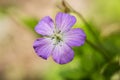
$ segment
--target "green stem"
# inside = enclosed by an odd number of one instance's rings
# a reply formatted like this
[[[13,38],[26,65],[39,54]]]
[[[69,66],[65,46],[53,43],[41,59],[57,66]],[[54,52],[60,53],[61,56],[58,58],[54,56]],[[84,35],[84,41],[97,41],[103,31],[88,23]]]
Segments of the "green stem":
[[[89,25],[89,24],[81,14],[75,10],[64,0],[63,0],[62,4],[65,8],[64,11],[68,13],[71,12],[76,13],[83,22],[87,27],[91,33],[95,38],[95,39],[99,44],[100,42],[95,32],[91,29],[91,25]]]
[[[86,43],[89,45],[95,50],[101,53],[106,60],[107,61],[111,60],[110,59],[110,57],[108,55],[107,56],[105,51],[101,49],[102,48],[94,44],[88,40],[86,40]]]
[[[65,8],[65,10],[64,11],[68,13],[71,12],[76,13],[79,17],[84,23],[87,27],[91,33],[94,37],[99,46],[94,45],[93,43],[87,40],[87,43],[93,48],[98,51],[104,56],[105,56],[105,59],[110,60],[109,56],[105,53],[112,53],[110,52],[101,45],[101,42],[100,42],[98,37],[95,32],[91,29],[91,25],[89,25],[89,24],[80,13],[75,10],[64,0],[62,2],[62,4]]]

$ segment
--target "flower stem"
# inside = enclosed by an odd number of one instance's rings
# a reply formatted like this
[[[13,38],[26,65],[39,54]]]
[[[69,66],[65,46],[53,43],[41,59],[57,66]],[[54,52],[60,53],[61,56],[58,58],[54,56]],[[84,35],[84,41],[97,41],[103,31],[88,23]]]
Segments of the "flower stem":
[[[62,2],[63,7],[64,6],[65,7],[64,12],[68,12],[67,13],[71,12],[76,13],[86,26],[89,30],[91,33],[95,38],[98,43],[100,43],[98,40],[98,38],[95,32],[91,29],[91,25],[89,25],[89,24],[81,14],[75,10],[64,0]]]
[[[111,52],[104,48],[104,47],[99,40],[99,39],[95,32],[91,29],[91,25],[89,25],[89,24],[80,13],[75,10],[64,0],[62,0],[62,4],[64,7],[65,8],[64,11],[68,13],[71,12],[76,13],[79,17],[84,23],[86,26],[88,30],[89,28],[89,30],[94,37],[96,41],[99,46],[95,45],[91,42],[88,40],[87,41],[88,44],[93,48],[101,53],[105,58],[105,60],[106,58],[109,62],[110,58],[106,53],[111,53]]]
[[[91,46],[94,50],[96,50],[101,53],[106,60],[107,61],[111,60],[110,59],[110,58],[107,54],[106,56],[106,52],[102,49],[101,48],[101,47],[94,44],[88,40],[86,40],[86,43]]]

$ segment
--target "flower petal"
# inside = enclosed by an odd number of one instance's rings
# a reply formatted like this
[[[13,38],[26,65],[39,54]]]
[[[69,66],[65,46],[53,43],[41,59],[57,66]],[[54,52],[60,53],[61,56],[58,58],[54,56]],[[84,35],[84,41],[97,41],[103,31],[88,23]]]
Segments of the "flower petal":
[[[48,16],[47,16],[43,18],[38,24],[35,28],[35,31],[40,34],[43,35],[48,35],[46,36],[51,35],[53,34],[54,26],[53,20]]]
[[[50,55],[52,52],[54,45],[52,44],[52,40],[48,38],[40,38],[38,39],[34,42],[33,47],[38,56],[42,57],[43,59],[47,59]]]
[[[59,12],[56,16],[55,22],[56,20],[56,26],[58,29],[59,30],[62,32],[65,32],[71,29],[71,28],[75,23],[76,22],[76,18],[73,16],[65,13]]]
[[[72,29],[69,31],[65,33],[64,34],[64,40],[66,43],[67,44],[72,47],[75,46],[80,46],[84,44],[86,37],[86,36],[83,30],[79,28],[75,28],[77,29]]]
[[[54,61],[60,64],[65,64],[73,60],[74,54],[73,50],[66,44],[62,43],[59,44],[55,46],[57,47],[54,48],[52,56],[53,56]]]

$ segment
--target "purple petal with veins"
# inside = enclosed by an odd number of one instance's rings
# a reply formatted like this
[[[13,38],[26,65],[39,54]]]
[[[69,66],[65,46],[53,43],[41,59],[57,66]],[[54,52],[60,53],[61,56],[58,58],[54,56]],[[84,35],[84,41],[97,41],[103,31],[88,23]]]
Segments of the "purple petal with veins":
[[[53,55],[52,53],[53,58],[55,61],[56,62],[60,64],[64,64],[69,62],[72,61],[73,57],[74,57],[74,53],[72,49],[66,44],[62,42],[58,45],[57,44],[54,50],[53,51]]]
[[[75,17],[68,14],[59,12],[56,16],[55,22],[56,20],[56,26],[58,29],[59,30],[62,32],[66,32],[66,31],[70,30],[75,23],[76,22],[76,18]]]
[[[72,29],[64,34],[64,40],[68,45],[72,47],[75,46],[80,46],[84,44],[86,37],[86,36],[83,30],[79,28],[74,28],[76,29]]]
[[[52,40],[51,40],[48,38],[41,38],[37,39],[34,43],[33,47],[38,56],[42,57],[43,59],[47,59],[50,55],[51,54],[54,47],[53,43],[52,45]]]
[[[46,35],[49,36],[47,35],[52,35],[53,34],[54,26],[53,20],[48,16],[47,16],[43,18],[38,24],[35,28],[35,31],[40,34],[44,36]]]

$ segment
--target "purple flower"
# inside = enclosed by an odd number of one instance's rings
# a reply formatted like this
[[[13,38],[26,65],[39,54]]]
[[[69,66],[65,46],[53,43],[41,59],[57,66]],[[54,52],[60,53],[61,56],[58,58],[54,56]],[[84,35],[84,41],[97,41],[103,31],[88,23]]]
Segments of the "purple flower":
[[[73,16],[65,13],[60,12],[56,15],[55,22],[54,24],[53,20],[48,16],[44,17],[37,25],[35,28],[35,30],[37,33],[42,35],[43,37],[38,39],[34,42],[33,47],[38,56],[42,57],[43,59],[47,59],[51,54],[54,61],[60,64],[64,64],[69,62],[72,61],[72,60],[74,56],[74,51],[73,53],[72,47],[76,46],[80,46],[84,44],[86,37],[86,36],[84,32],[84,31],[79,28],[76,28],[72,29],[72,27],[76,22],[76,18]]]

